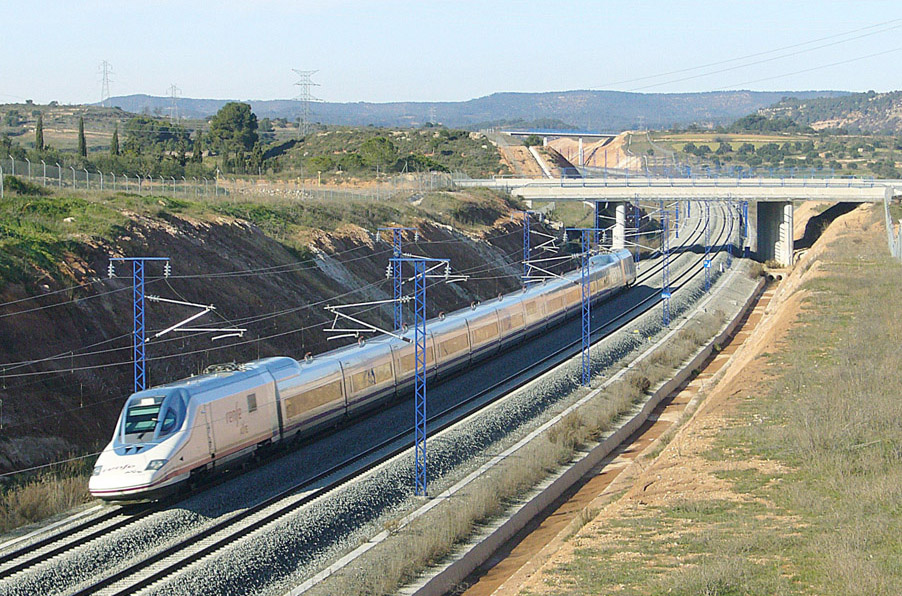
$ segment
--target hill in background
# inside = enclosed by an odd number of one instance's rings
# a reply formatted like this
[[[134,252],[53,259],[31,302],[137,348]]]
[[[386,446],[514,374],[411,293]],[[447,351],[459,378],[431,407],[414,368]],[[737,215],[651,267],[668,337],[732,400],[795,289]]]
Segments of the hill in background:
[[[773,106],[758,110],[758,115],[766,117],[772,122],[791,121],[795,124],[802,127],[808,126],[815,130],[834,129],[843,129],[850,133],[872,133],[893,135],[902,132],[902,91],[883,93],[870,91],[834,97],[785,98]]]
[[[581,129],[613,132],[638,128],[662,128],[692,124],[713,125],[728,124],[743,116],[774,104],[789,96],[802,100],[817,98],[838,98],[849,94],[841,91],[762,92],[750,91],[725,91],[698,93],[656,94],[579,90],[574,91],[535,93],[496,93],[485,97],[459,102],[403,102],[381,103],[360,102],[342,103],[323,102],[313,105],[313,120],[325,124],[356,126],[418,126],[434,120],[450,127],[475,129],[508,124],[517,121],[528,123],[549,119],[570,123]],[[145,95],[131,95],[111,98],[110,103],[132,113],[168,114],[172,104],[171,98]],[[247,100],[259,118],[284,118],[293,121],[301,114],[301,103],[294,100]],[[178,105],[179,115],[189,118],[205,118],[212,115],[229,100],[179,98]]]

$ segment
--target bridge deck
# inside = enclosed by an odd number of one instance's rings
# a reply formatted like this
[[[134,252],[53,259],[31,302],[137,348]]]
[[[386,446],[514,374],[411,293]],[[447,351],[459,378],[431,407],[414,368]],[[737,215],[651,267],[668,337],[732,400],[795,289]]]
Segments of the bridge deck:
[[[513,195],[529,200],[546,201],[598,201],[663,200],[706,200],[725,199],[779,202],[801,200],[836,202],[881,202],[902,192],[902,182],[889,180],[868,181],[849,179],[769,179],[761,178],[723,179],[634,178],[629,180],[621,179],[604,181],[596,179],[562,180],[508,179],[455,181],[459,186],[486,186],[510,190]]]

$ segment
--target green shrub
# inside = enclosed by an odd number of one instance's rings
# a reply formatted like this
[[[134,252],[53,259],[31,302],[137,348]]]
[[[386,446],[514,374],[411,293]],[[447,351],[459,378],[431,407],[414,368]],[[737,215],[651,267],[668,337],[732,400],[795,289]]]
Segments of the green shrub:
[[[37,185],[24,180],[16,176],[6,175],[4,178],[4,188],[5,192],[12,192],[20,195],[35,196],[46,196],[51,194],[50,191]]]

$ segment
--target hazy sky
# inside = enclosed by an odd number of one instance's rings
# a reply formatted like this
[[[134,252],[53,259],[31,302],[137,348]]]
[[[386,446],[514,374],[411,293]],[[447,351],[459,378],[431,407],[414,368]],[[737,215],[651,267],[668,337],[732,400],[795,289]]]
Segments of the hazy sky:
[[[902,1],[734,1],[726,0],[640,1],[518,1],[232,0],[201,2],[186,0],[75,0],[35,2],[0,0],[0,101],[99,102],[101,90],[99,63],[105,59],[113,65],[112,96],[139,93],[166,95],[174,82],[186,97],[246,99],[290,98],[298,94],[292,69],[317,70],[314,94],[327,101],[457,101],[501,91],[538,91],[600,89],[670,92],[747,88],[762,90],[836,89],[885,91],[902,88]]]

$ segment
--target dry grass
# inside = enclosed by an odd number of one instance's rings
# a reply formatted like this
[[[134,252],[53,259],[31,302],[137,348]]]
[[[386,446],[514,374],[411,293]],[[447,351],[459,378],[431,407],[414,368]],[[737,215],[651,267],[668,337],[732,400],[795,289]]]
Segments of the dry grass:
[[[616,422],[645,398],[649,389],[670,378],[674,367],[684,362],[723,325],[725,315],[719,312],[702,316],[698,323],[687,326],[666,346],[652,353],[648,359],[575,412],[568,415],[538,438],[471,484],[462,492],[409,525],[400,529],[397,519],[383,525],[393,536],[357,560],[353,567],[342,570],[314,588],[310,594],[391,594],[423,570],[446,556],[481,524],[488,523],[552,472],[571,460],[579,447],[600,438],[615,426]],[[597,512],[583,512],[573,532],[590,520]]]
[[[91,500],[87,488],[89,469],[82,463],[72,463],[61,466],[55,471],[24,479],[4,488],[0,494],[0,532],[4,533],[18,527],[56,516]]]

